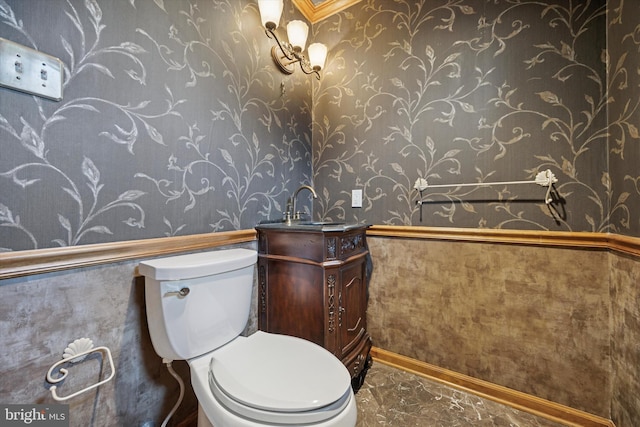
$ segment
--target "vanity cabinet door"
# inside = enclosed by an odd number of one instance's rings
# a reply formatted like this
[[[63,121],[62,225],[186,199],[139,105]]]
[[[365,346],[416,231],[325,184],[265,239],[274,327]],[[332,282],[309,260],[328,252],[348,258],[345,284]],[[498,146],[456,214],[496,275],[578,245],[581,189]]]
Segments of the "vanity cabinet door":
[[[363,255],[359,260],[349,263],[340,270],[340,288],[338,296],[339,311],[338,318],[339,347],[341,352],[341,357],[345,356],[354,350],[354,349],[361,340],[366,332],[366,290],[365,267],[365,259]]]
[[[262,263],[268,272],[264,289],[268,289],[264,296],[265,300],[260,318],[262,330],[274,333],[290,335],[306,339],[325,347],[325,334],[324,325],[322,321],[324,315],[322,278],[323,268],[314,265],[297,262],[283,262],[279,260],[269,260]]]

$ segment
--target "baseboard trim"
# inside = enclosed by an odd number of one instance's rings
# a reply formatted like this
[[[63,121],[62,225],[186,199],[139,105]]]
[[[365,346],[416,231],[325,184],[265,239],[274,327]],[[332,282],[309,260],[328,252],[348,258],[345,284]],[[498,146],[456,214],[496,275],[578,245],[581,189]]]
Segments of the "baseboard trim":
[[[373,347],[370,351],[374,361],[425,377],[480,396],[550,420],[570,426],[591,427],[615,427],[614,423],[610,420],[582,411],[495,384],[442,368],[379,348]]]

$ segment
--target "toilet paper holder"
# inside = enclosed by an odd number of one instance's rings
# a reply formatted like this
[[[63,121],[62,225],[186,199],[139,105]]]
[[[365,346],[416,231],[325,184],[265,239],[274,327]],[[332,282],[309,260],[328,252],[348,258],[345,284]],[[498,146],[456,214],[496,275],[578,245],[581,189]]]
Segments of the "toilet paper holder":
[[[51,366],[47,373],[46,378],[49,383],[53,384],[57,384],[64,380],[68,374],[68,369],[59,366],[66,364],[73,364],[81,362],[91,353],[100,353],[104,361],[105,357],[109,361],[110,375],[105,379],[66,396],[59,396],[56,392],[57,386],[53,385],[49,388],[55,401],[65,401],[102,385],[111,380],[115,375],[115,370],[113,360],[109,348],[102,346],[94,348],[92,340],[88,338],[81,338],[70,343],[64,351],[62,360]],[[55,379],[53,376],[54,370],[59,367],[57,372],[61,375]]]

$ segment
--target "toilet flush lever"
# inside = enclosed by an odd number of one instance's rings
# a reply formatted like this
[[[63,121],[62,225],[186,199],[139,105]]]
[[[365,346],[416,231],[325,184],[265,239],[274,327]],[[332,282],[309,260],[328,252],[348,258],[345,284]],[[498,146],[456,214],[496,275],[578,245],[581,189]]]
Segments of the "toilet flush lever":
[[[187,296],[190,292],[190,288],[185,287],[177,291],[173,291],[167,292],[163,295],[166,297],[171,296],[176,296],[179,298],[183,298]]]

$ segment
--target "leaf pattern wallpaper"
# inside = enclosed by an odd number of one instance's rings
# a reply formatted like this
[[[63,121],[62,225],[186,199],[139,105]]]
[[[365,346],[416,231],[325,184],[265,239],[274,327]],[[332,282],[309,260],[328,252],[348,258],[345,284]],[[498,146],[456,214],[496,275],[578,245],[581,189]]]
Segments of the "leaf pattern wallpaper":
[[[627,235],[640,237],[640,75],[638,71],[640,64],[640,3],[627,0],[609,1],[607,23],[609,42],[607,69],[609,77],[608,88],[609,116],[608,123],[609,151],[609,175],[602,175],[602,183],[611,199],[611,223],[620,225],[615,231]]]
[[[640,194],[637,54],[640,48],[638,5],[627,0],[365,0],[311,26],[310,39],[328,44],[329,56],[320,82],[299,72],[287,77],[278,72],[269,55],[271,45],[260,26],[257,3],[249,0],[117,0],[0,0],[0,36],[60,58],[65,64],[64,99],[58,103],[0,87],[0,250],[22,250],[251,228],[262,220],[279,218],[289,196],[302,184],[313,184],[320,198],[299,203],[317,219],[365,222],[370,224],[608,232],[640,237]],[[544,204],[545,189],[535,185],[426,188],[420,210],[415,182],[420,177],[432,185],[529,180],[548,168],[557,178],[550,205]],[[363,189],[363,208],[351,208],[351,189]],[[301,15],[290,3],[286,4],[283,22]]]
[[[320,215],[379,224],[606,232],[638,232],[637,216],[638,194],[614,185],[607,162],[610,155],[633,157],[632,147],[638,143],[636,100],[628,105],[629,94],[612,98],[607,75],[615,64],[606,52],[607,10],[605,1],[538,1],[516,0],[476,1],[369,1],[317,25],[315,32],[333,34],[332,59],[314,96],[314,181],[324,195]],[[550,206],[545,205],[545,189],[535,185],[504,185],[438,188],[434,186],[446,184],[534,180],[537,174],[548,169],[557,177]],[[352,187],[364,191],[364,205],[361,210],[347,208]],[[420,177],[435,187],[424,190],[422,212],[416,202],[420,196],[413,183]],[[625,109],[610,126],[606,113],[615,105]],[[616,132],[622,142],[608,153],[607,142]]]
[[[4,250],[20,250],[251,228],[260,220],[280,214],[285,198],[302,183],[311,180],[310,79],[294,76],[285,81],[275,72],[268,53],[270,45],[260,26],[257,4],[249,1],[225,0],[189,1],[134,0],[119,1],[79,0],[51,0],[0,1],[0,36],[60,58],[65,63],[64,100],[56,102],[0,88],[0,138],[3,153],[0,160],[0,246]]]

